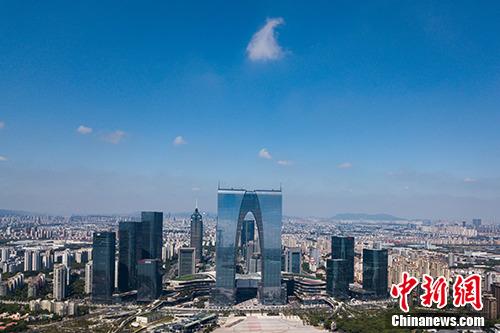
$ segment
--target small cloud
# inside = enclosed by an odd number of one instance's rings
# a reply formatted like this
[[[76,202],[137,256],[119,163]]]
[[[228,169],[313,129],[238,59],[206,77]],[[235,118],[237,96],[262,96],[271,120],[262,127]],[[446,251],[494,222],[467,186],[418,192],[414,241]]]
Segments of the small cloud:
[[[123,140],[126,135],[126,134],[124,131],[120,130],[116,130],[106,135],[104,138],[105,141],[112,144],[118,144]]]
[[[338,168],[341,169],[347,169],[352,168],[352,164],[349,162],[345,162],[340,164],[336,167]]]
[[[293,161],[287,160],[281,160],[277,161],[278,164],[284,166],[289,166],[293,164]]]
[[[1,121],[0,122],[0,129],[3,129],[5,126],[5,122]]]
[[[198,187],[193,187],[192,190],[194,192],[199,192],[201,189]]]
[[[280,17],[278,18],[268,18],[265,25],[258,31],[254,34],[246,49],[248,57],[251,61],[262,61],[275,60],[281,58],[284,52],[276,40],[275,31],[276,27],[284,23],[284,19]]]
[[[258,156],[261,158],[268,159],[272,159],[272,157],[268,150],[266,148],[262,148],[259,152]]]
[[[92,133],[93,129],[89,127],[82,125],[81,125],[77,128],[77,132],[83,135],[84,135]]]
[[[463,180],[465,183],[473,183],[477,181],[475,180],[477,179],[468,177]]]
[[[176,146],[184,145],[188,143],[187,142],[182,136],[176,136],[173,141],[173,145]]]
[[[7,157],[0,155],[0,161],[7,161],[8,160]]]

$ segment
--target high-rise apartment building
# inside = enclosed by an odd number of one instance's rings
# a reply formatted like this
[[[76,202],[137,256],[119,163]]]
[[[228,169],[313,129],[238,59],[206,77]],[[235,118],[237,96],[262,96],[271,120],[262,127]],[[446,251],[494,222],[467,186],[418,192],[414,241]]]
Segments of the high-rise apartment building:
[[[24,255],[24,271],[31,271],[32,269],[32,251],[28,250],[25,250]]]
[[[63,300],[66,296],[67,284],[67,267],[63,264],[58,264],[54,266],[53,279],[53,298],[58,301],[59,301]]]
[[[497,302],[497,318],[500,318],[500,283],[495,283],[491,285],[491,291]]]
[[[85,293],[87,294],[91,294],[92,292],[92,261],[89,261],[85,266]]]
[[[36,250],[32,252],[32,271],[40,271],[42,268],[42,258],[39,250]]]

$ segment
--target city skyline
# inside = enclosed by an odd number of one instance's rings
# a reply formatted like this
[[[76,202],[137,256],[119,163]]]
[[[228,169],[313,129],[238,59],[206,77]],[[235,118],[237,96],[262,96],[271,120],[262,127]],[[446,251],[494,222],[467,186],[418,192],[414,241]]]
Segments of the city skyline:
[[[197,198],[205,211],[216,211],[216,183],[248,188],[282,187],[288,198],[282,202],[285,216],[330,216],[345,212],[386,213],[407,218],[458,219],[482,218],[485,223],[497,222],[500,215],[500,166],[499,101],[499,4],[491,2],[489,6],[443,2],[364,4],[329,3],[322,6],[289,6],[283,2],[249,5],[224,3],[225,15],[215,5],[174,2],[138,8],[133,4],[123,4],[119,15],[111,4],[88,5],[57,3],[47,4],[4,4],[0,17],[2,22],[0,76],[0,196],[1,208],[57,214],[122,213],[144,210],[191,211]]]

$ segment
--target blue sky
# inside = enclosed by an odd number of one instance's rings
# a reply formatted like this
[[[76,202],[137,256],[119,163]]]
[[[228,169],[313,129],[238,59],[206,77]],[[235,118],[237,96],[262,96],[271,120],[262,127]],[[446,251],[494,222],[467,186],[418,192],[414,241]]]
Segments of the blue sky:
[[[285,214],[329,216],[341,212],[391,213],[402,217],[468,219],[478,216],[492,223],[500,220],[500,5],[497,1],[461,2],[446,1],[318,2],[221,2],[162,1],[140,2],[8,2],[0,3],[0,207],[58,213],[105,213],[157,209],[173,212],[191,210],[197,197],[202,209],[215,210],[217,184],[255,188],[275,188],[283,185]]]

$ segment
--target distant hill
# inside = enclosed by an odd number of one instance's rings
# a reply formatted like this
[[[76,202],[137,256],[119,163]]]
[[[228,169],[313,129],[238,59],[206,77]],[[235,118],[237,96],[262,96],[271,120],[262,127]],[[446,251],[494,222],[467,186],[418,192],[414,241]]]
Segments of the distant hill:
[[[0,209],[0,216],[23,216],[38,215],[38,214],[30,212],[14,210]]]
[[[362,220],[385,221],[403,221],[408,219],[397,217],[392,215],[380,213],[381,214],[375,214],[355,213],[342,213],[334,216],[333,219],[338,220]]]

